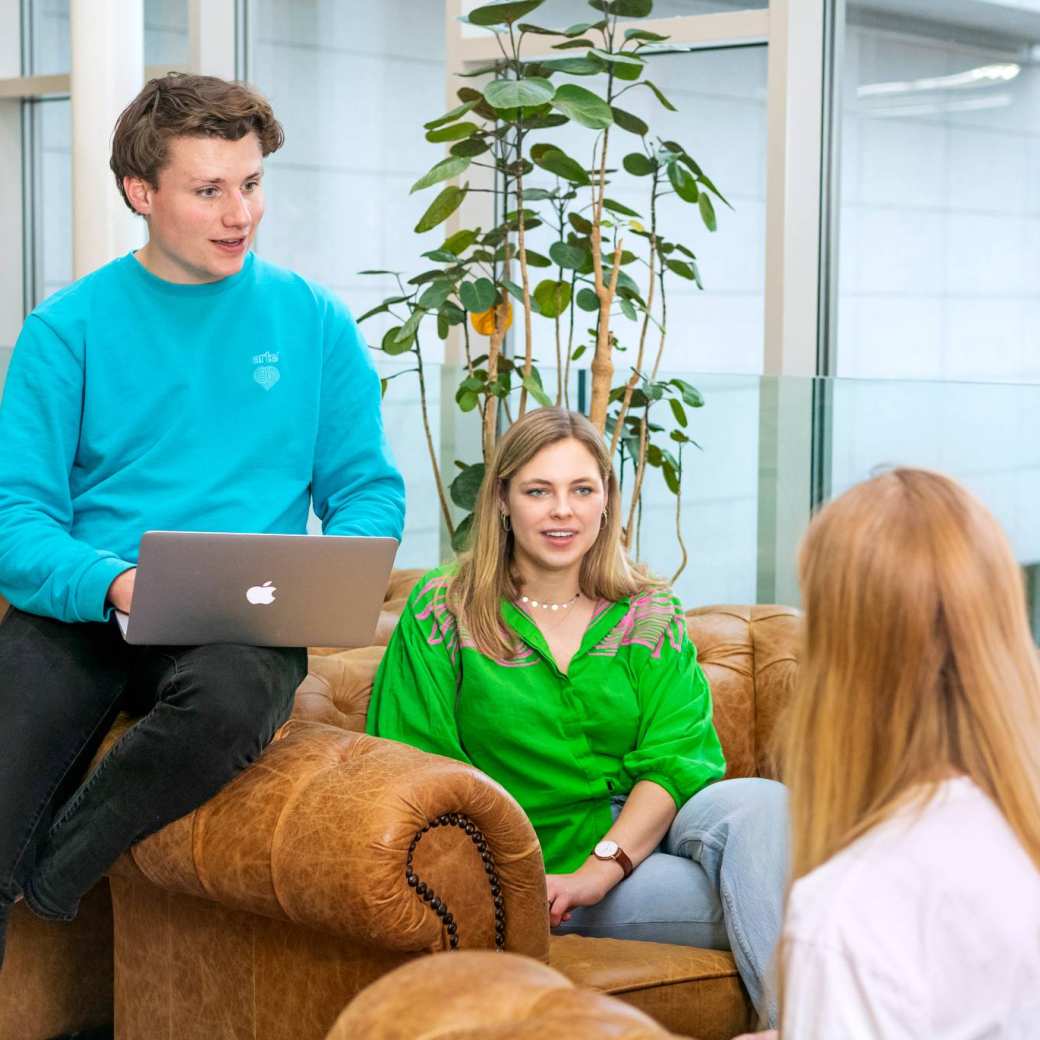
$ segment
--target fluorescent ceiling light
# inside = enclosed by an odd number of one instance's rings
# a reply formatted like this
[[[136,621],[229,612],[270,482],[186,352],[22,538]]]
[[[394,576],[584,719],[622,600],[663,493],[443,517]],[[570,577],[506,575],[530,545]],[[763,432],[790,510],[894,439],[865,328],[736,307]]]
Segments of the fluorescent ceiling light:
[[[940,90],[958,90],[967,88],[988,87],[1005,83],[1017,77],[1021,71],[1021,66],[1015,62],[982,66],[961,72],[944,76],[861,85],[857,90],[857,96],[863,98],[915,93]]]

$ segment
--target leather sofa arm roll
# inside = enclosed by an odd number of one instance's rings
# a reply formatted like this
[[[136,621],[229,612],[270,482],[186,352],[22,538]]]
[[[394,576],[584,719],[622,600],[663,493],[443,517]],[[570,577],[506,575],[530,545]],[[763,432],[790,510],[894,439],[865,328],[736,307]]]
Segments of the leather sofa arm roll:
[[[574,987],[569,980],[549,967],[521,957],[473,952],[448,957],[440,956],[410,962],[369,985],[345,1009],[325,1040],[403,1040],[421,1035],[426,1040],[532,1040],[670,1040],[679,1040],[643,1013],[615,998]]]
[[[408,953],[449,949],[452,939],[443,915],[450,913],[460,948],[494,948],[497,933],[492,885],[501,893],[504,948],[546,960],[548,952],[548,925],[543,861],[536,836],[521,808],[499,785],[472,767],[394,742],[307,721],[291,720],[257,762],[202,807],[134,846],[113,868],[113,873],[235,908],[282,919],[379,948]],[[490,871],[476,845],[485,840]],[[413,885],[405,877],[411,848]]]

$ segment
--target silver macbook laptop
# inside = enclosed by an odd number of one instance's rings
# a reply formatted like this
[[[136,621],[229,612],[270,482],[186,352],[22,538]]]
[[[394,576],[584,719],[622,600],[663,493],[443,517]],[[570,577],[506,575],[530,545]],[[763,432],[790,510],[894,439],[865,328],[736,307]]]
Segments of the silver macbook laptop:
[[[150,531],[141,540],[131,614],[116,613],[127,643],[150,645],[194,645],[229,642],[260,646],[362,646],[371,643],[398,545],[393,538]]]

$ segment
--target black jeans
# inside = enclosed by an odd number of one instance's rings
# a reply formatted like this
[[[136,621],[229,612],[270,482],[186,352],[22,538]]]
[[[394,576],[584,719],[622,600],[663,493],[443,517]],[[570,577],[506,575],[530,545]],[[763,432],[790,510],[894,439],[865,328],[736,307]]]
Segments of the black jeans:
[[[133,647],[124,642],[115,623],[70,624],[11,609],[0,627],[0,931],[10,902],[22,891],[30,908],[43,917],[68,920],[75,916],[79,901],[127,847],[207,801],[241,770],[255,760],[290,713],[295,690],[306,673],[305,648],[264,648],[227,644],[192,647]],[[85,779],[83,774],[120,709],[141,716]]]

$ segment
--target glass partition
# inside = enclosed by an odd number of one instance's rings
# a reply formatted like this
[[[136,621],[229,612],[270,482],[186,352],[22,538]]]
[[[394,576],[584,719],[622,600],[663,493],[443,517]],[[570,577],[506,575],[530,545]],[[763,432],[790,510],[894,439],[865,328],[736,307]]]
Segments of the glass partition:
[[[1040,7],[1031,2],[900,0],[848,1],[841,68],[841,150],[837,376],[1028,381],[1040,379],[1040,352],[1037,347],[1040,199]]]

